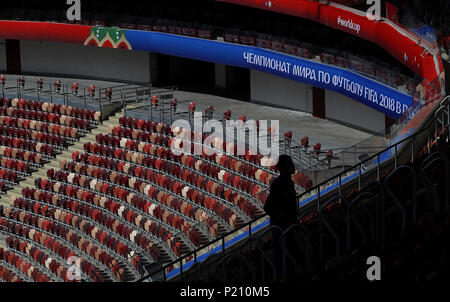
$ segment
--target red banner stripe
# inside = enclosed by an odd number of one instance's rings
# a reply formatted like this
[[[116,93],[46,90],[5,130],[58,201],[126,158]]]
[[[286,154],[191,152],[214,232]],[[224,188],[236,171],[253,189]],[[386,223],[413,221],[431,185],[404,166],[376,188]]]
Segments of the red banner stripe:
[[[80,44],[84,44],[90,33],[92,26],[58,23],[22,21],[18,21],[0,20],[0,38],[6,39],[29,40],[42,40],[47,41]]]

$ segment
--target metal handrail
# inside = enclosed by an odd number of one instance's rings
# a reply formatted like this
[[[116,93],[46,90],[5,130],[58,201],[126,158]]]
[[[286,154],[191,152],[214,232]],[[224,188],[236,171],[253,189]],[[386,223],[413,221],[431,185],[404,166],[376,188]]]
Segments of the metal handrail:
[[[353,222],[361,233],[363,237],[364,244],[366,244],[368,240],[367,239],[367,235],[363,228],[359,222],[354,216],[351,212],[352,205],[355,203],[360,202],[361,199],[368,198],[374,198],[375,196],[374,194],[367,192],[365,192],[357,195],[347,206],[347,214],[346,212],[347,218],[347,233],[346,235],[347,239],[347,243],[346,247],[348,251],[351,247],[351,223]],[[370,217],[371,229],[373,232],[373,220],[371,216]],[[362,208],[366,211],[369,211],[364,207]]]
[[[397,197],[394,193],[389,185],[390,179],[400,171],[405,170],[410,172],[413,184],[412,189],[412,195],[413,211],[412,222],[415,223],[416,221],[416,205],[417,207],[416,199],[417,183],[416,178],[416,174],[412,167],[404,165],[398,167],[389,174],[386,178],[384,182],[384,186],[387,192],[398,207],[401,211],[402,215],[402,230],[404,231],[406,227],[406,209],[404,205],[400,203]]]
[[[427,164],[423,166],[421,166],[420,172],[420,177],[425,186],[429,188],[432,188],[432,192],[435,192],[434,188],[435,186],[434,185],[427,176],[426,172],[430,166],[436,162],[442,161],[445,165],[445,181],[448,181],[449,177],[449,160],[445,157],[441,157],[439,156],[431,160],[429,160]],[[435,212],[438,213],[444,208],[444,209],[448,206],[449,198],[449,191],[448,186],[445,187],[444,198],[445,199],[443,202],[439,203],[436,196],[434,196],[434,202]]]
[[[306,247],[304,251],[305,255],[305,259],[304,266],[305,264],[305,269],[304,273],[309,272],[311,267],[311,257],[309,241],[310,243],[310,237],[308,232],[305,227],[299,224],[295,224],[297,225],[292,225],[281,234],[280,239],[280,243],[283,251],[282,256],[282,270],[283,274],[287,273],[286,265],[287,263],[286,259],[288,258],[294,265],[296,271],[299,267],[295,258],[289,250],[287,246],[287,235],[293,230],[298,229],[300,230],[299,234],[305,242],[305,247]]]
[[[433,128],[434,131],[434,124],[431,124],[417,131],[411,135],[401,140],[381,151],[365,159],[359,163],[326,180],[317,185],[313,188],[297,196],[300,201],[308,194],[314,193],[316,191],[319,193],[316,198],[318,205],[320,205],[320,188],[335,180],[341,180],[341,178],[356,169],[360,169],[363,164],[375,160],[377,161],[377,169],[380,170],[381,163],[379,159],[381,155],[392,150],[396,150],[394,157],[386,160],[386,162],[394,160],[397,162],[398,152],[397,153],[398,148],[403,146],[406,142],[413,142],[420,135],[427,132],[429,136],[429,130]],[[225,245],[224,238],[237,233],[245,228],[249,227],[260,219],[269,217],[265,214],[264,214],[246,223],[234,230],[229,232],[220,238],[217,238],[213,241],[197,249],[193,252],[191,252],[186,255],[182,256],[177,260],[167,264],[160,270],[156,273],[164,272],[164,276],[166,277],[165,270],[177,263],[182,263],[183,260],[193,254],[197,255],[198,252],[222,240],[222,249],[225,250]],[[137,281],[143,281],[152,276],[149,275]],[[412,145],[412,152],[414,155],[414,142]],[[361,177],[361,173],[359,173],[359,180]],[[430,152],[429,147],[427,152]],[[431,120],[435,122],[435,119]],[[341,187],[341,182],[339,182],[339,183]],[[376,169],[374,168],[370,170]]]
[[[323,231],[323,225],[327,229],[336,242],[336,256],[340,256],[340,239],[336,232],[335,231],[328,222],[324,216],[325,216],[322,212],[325,207],[329,205],[332,201],[335,201],[339,199],[339,195],[336,195],[327,200],[327,202],[321,205],[318,211],[319,224],[319,228],[320,240],[319,238],[320,246],[320,258],[323,259],[323,252],[324,254],[323,247],[323,238],[324,240]]]
[[[394,160],[397,161],[397,148],[412,138],[414,141],[414,138],[421,134],[425,131],[429,131],[431,126],[423,129],[406,138],[384,150],[372,156],[367,158],[359,163],[345,170],[336,176],[330,178],[314,188],[314,189],[308,191],[297,197],[301,198],[314,191],[314,190],[318,190],[319,194],[320,194],[320,187],[325,186],[331,181],[336,180],[338,177],[339,179],[347,173],[353,171],[356,167],[361,171],[362,164],[366,163],[376,158],[380,159],[379,158],[380,155],[395,148],[396,154]],[[257,218],[245,224],[240,228],[236,230],[229,232],[228,236],[245,227],[250,227],[255,222],[264,217],[268,217],[266,215],[262,215]],[[223,237],[217,240],[223,240],[222,246],[224,250],[225,245]],[[320,206],[320,195],[318,195],[318,203]],[[204,248],[211,245],[213,243],[208,243]],[[441,102],[443,103],[449,97],[447,97]],[[380,165],[380,161],[378,159],[378,169]],[[359,181],[361,178],[361,173],[359,173]],[[197,249],[201,250],[202,248]]]

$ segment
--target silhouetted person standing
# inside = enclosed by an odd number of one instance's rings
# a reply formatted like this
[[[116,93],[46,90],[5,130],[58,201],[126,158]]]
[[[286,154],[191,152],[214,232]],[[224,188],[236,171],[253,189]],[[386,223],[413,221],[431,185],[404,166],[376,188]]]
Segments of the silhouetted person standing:
[[[276,166],[280,174],[273,182],[271,186],[269,195],[264,206],[264,210],[270,217],[270,225],[280,227],[284,233],[287,229],[292,225],[297,223],[297,201],[295,187],[290,175],[295,174],[295,167],[290,156],[286,155],[281,155]],[[281,234],[279,230],[273,229],[272,232],[274,248],[275,248],[275,263],[277,279],[281,276],[282,266],[282,249],[280,239]]]
[[[277,164],[277,168],[280,174],[273,182],[270,189],[270,193],[264,206],[264,210],[270,217],[270,224],[273,225],[278,226],[283,229],[283,231],[293,224],[297,223],[297,201],[295,187],[290,175],[295,174],[295,167],[290,156],[286,155],[281,155]]]

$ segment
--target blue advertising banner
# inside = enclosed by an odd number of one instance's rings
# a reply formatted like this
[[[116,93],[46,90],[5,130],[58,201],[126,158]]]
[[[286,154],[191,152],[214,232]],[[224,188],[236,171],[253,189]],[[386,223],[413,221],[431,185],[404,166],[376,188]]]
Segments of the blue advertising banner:
[[[412,30],[413,32],[420,37],[428,41],[433,44],[433,45],[437,43],[437,39],[435,33],[434,28],[431,27],[426,25],[424,25]]]
[[[134,50],[148,51],[199,60],[258,70],[325,89],[332,90],[345,95],[389,116],[397,119],[412,103],[412,97],[375,81],[345,69],[306,60],[301,58],[274,52],[256,47],[235,44],[181,36],[163,33],[132,30],[126,30],[126,37]]]

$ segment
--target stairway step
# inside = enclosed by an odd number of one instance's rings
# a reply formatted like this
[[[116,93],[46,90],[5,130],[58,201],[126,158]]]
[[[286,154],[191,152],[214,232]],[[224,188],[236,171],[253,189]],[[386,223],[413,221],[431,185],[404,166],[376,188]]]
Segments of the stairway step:
[[[75,145],[73,146],[69,149],[63,151],[55,157],[57,158],[59,157],[63,157],[67,155],[68,155],[72,156],[71,155],[73,152],[74,151],[78,149],[77,146],[78,145]]]
[[[9,203],[4,201],[0,199],[0,205],[4,206],[5,207],[10,207]]]
[[[109,120],[113,119],[117,119],[117,121],[120,117],[124,116],[123,110],[119,111],[115,114],[116,115],[109,116]]]
[[[22,187],[27,187],[25,186],[31,187],[35,187],[34,180],[32,179],[28,180],[26,180],[21,183]]]
[[[9,198],[4,201],[8,203],[10,204],[10,202],[13,198],[18,199],[16,198],[21,198],[23,197],[22,192],[18,192],[20,193],[15,193],[7,197]],[[30,188],[30,186],[24,186],[22,189],[26,187]],[[31,187],[31,188],[35,188],[33,187],[35,186]]]
[[[107,122],[103,124],[94,129],[91,130],[91,134],[93,132],[97,132],[104,129],[108,129],[110,125],[115,125],[115,123]]]
[[[70,159],[72,158],[72,154],[74,151],[78,151],[78,149],[75,149],[71,150],[71,152],[63,153],[57,156],[52,162],[56,162],[55,161],[59,163],[61,161],[59,160],[65,159],[66,161],[69,157]]]
[[[95,142],[95,137],[100,133],[107,133],[110,124],[114,126],[118,125],[118,118],[112,115],[113,121],[106,121],[102,124],[98,124],[97,128],[93,128],[78,140],[73,142],[68,148],[61,151],[57,156],[46,163],[31,175],[28,176],[6,194],[0,196],[0,204],[10,207],[9,201],[13,197],[22,197],[22,189],[26,187],[35,187],[34,180],[38,178],[47,179],[47,171],[52,168],[56,171],[60,170],[60,161],[64,160],[68,161],[72,161],[72,153],[76,151],[83,153],[84,151],[84,144],[87,142]],[[110,276],[108,276],[109,280]]]
[[[92,129],[91,132],[94,131],[98,131],[99,129],[108,128],[108,127],[111,123],[106,122],[102,124],[97,127]]]
[[[33,179],[41,177],[42,178],[46,178],[47,176],[46,171],[49,169],[42,169],[37,172],[33,174],[33,178],[35,178]]]
[[[60,170],[60,160],[72,161],[72,152],[78,151],[80,154],[84,152],[84,144],[88,142],[95,142],[98,134],[103,134],[108,133],[109,126],[118,126],[120,117],[124,116],[123,112],[117,112],[115,115],[109,116],[108,120],[103,121],[103,123],[96,125],[96,127],[91,129],[66,149],[62,150],[56,157],[50,160],[31,175],[27,176],[25,179],[15,186],[5,194],[0,196],[0,204],[7,207],[10,207],[10,201],[12,197],[21,197],[23,188],[28,187],[35,188],[34,180],[38,178],[47,179],[47,171],[52,168],[56,171]],[[113,280],[110,274],[105,274],[105,279],[111,281]],[[127,271],[127,278],[135,279],[133,273],[130,277]]]
[[[21,192],[21,188],[20,185],[18,186],[14,186],[13,189],[9,190],[6,195],[8,195],[12,193]]]

